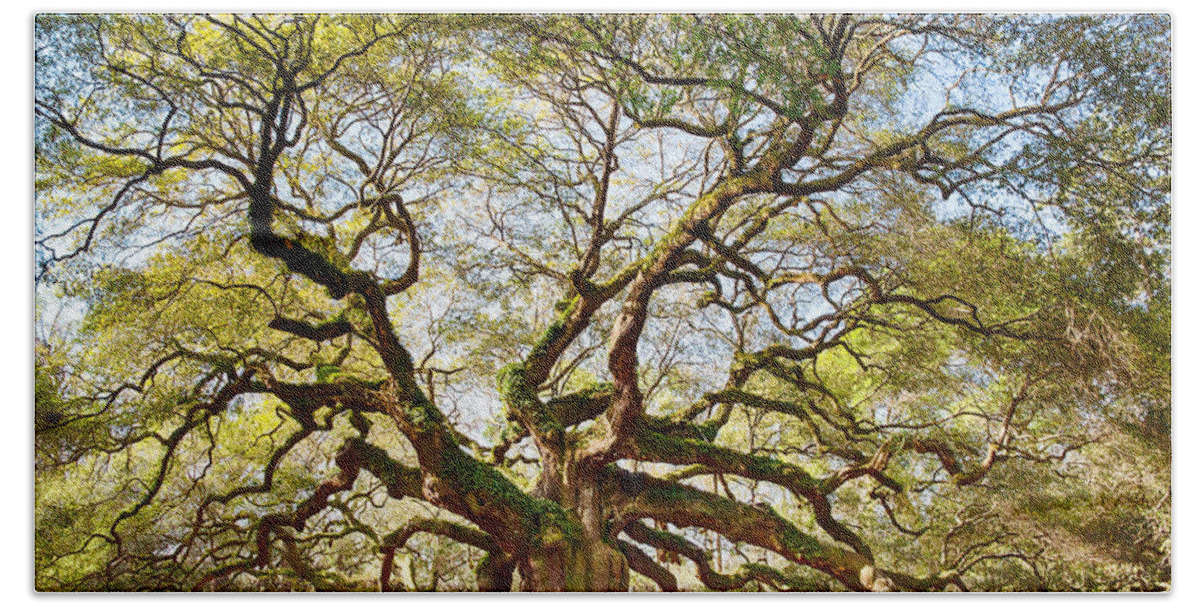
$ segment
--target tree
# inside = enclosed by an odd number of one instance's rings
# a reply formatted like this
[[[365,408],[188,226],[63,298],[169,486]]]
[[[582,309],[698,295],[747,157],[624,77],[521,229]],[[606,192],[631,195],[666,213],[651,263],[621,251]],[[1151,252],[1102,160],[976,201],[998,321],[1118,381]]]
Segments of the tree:
[[[36,355],[37,585],[42,589],[345,589],[622,590],[638,588],[922,590],[1164,588],[1169,583],[1170,159],[1169,22],[1161,16],[748,15],[598,16],[45,16],[37,20],[35,139],[39,334]]]

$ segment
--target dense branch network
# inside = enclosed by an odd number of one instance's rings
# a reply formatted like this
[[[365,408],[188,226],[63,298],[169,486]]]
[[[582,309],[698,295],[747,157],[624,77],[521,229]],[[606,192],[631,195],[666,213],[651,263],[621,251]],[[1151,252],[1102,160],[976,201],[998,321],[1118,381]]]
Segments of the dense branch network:
[[[47,87],[38,88],[38,129],[53,129],[87,154],[127,163],[125,173],[102,180],[99,211],[58,231],[39,232],[43,273],[92,250],[104,226],[131,205],[194,210],[215,228],[231,209],[249,229],[236,239],[283,281],[208,278],[190,283],[224,294],[246,292],[268,304],[251,347],[175,346],[90,414],[47,421],[38,433],[102,415],[152,393],[179,365],[207,369],[167,437],[152,482],[97,540],[118,546],[110,568],[151,558],[126,549],[119,529],[158,499],[183,447],[202,429],[237,416],[235,404],[270,402],[295,433],[270,448],[259,480],[204,499],[195,511],[193,529],[166,559],[178,559],[224,533],[238,538],[195,563],[195,589],[221,588],[240,575],[264,576],[281,568],[321,590],[346,583],[315,568],[314,548],[350,534],[369,540],[379,590],[393,590],[396,555],[419,533],[445,538],[482,554],[474,573],[480,590],[531,589],[623,589],[632,569],[668,592],[681,588],[677,570],[659,556],[683,556],[707,589],[807,589],[812,582],[790,567],[804,566],[851,590],[966,590],[965,572],[992,559],[1031,559],[1021,552],[986,554],[987,542],[936,569],[909,575],[886,563],[838,498],[867,488],[895,532],[921,538],[931,527],[896,511],[916,491],[949,495],[982,484],[1003,461],[1060,462],[1088,441],[1068,433],[1045,441],[1031,425],[1039,399],[1053,399],[1052,376],[1030,362],[978,366],[988,386],[947,418],[879,414],[898,399],[953,399],[948,393],[882,392],[897,367],[870,339],[963,343],[947,359],[989,349],[1055,348],[1063,341],[1041,308],[1014,305],[982,288],[956,290],[919,274],[878,235],[903,230],[909,210],[862,211],[854,197],[871,200],[890,179],[949,199],[986,183],[1029,193],[1020,181],[1036,169],[1003,159],[1005,148],[1064,137],[1089,91],[1058,72],[1011,107],[947,107],[920,123],[888,127],[854,116],[857,98],[876,94],[875,73],[914,67],[941,47],[970,53],[957,24],[931,18],[823,16],[771,20],[750,28],[719,16],[449,19],[285,17],[231,16],[101,19],[80,27],[100,42],[89,86],[139,88],[158,126],[124,134],[121,115],[96,119]],[[436,367],[437,339],[419,362],[407,342],[412,310],[434,304],[422,272],[449,276],[438,239],[455,229],[428,206],[459,189],[490,197],[478,239],[555,299],[550,318],[531,323],[532,343],[495,373],[501,430],[490,441],[457,424],[435,396],[435,375],[455,375]],[[645,354],[659,345],[663,306],[682,301],[730,344],[708,368],[724,371],[724,380],[666,394],[670,365],[649,383]],[[478,61],[521,93],[509,103],[542,116],[539,123],[516,127],[456,99],[465,61]],[[332,469],[303,497],[274,501],[279,466],[321,436],[341,436]],[[349,504],[375,497],[429,506],[436,515],[412,518],[386,533],[360,521]],[[755,547],[776,557],[722,572],[700,540],[710,533],[722,547]],[[757,441],[739,416],[803,431],[807,443]],[[759,49],[773,35],[791,38],[812,60],[799,62]],[[873,382],[876,393],[848,390],[831,361]],[[473,28],[491,30],[466,59],[450,47]],[[544,208],[537,229],[562,233],[532,238],[512,219]],[[974,445],[939,428],[960,417],[974,421]],[[456,141],[469,125],[483,136],[479,142]],[[150,306],[167,306],[182,288],[161,294]],[[715,66],[695,59],[706,54],[732,62]],[[194,199],[167,178],[194,185]],[[760,490],[775,506],[753,502]],[[683,346],[666,345],[664,362]],[[253,505],[232,515],[229,504]]]

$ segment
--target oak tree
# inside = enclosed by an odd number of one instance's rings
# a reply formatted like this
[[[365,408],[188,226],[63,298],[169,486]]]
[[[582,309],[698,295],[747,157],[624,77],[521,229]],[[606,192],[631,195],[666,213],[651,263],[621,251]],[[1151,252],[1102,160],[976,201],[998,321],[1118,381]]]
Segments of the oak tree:
[[[38,332],[36,355],[37,586],[42,589],[237,589],[726,590],[1163,589],[1170,579],[1170,23],[1162,16],[814,15],[431,16],[415,15],[41,15],[37,22],[35,127]]]

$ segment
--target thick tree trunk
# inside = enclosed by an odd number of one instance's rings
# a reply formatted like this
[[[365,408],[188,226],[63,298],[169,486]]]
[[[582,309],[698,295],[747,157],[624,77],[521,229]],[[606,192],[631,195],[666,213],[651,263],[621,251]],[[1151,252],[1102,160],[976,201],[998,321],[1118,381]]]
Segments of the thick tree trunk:
[[[559,503],[572,517],[566,526],[547,525],[533,542],[528,558],[519,566],[522,591],[627,591],[629,587],[629,565],[624,555],[608,536],[608,514],[604,509],[598,476],[569,458],[547,458],[549,462],[563,465],[544,468],[539,490],[540,497]]]
[[[583,539],[564,537],[553,542],[539,546],[520,567],[522,591],[627,591],[629,587],[629,568],[624,556],[618,549],[604,542],[589,542]]]

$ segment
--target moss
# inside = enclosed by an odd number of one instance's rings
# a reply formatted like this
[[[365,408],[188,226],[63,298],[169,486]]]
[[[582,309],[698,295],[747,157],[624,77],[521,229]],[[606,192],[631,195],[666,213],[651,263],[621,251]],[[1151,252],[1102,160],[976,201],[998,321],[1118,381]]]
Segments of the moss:
[[[566,330],[567,319],[578,307],[580,299],[577,295],[571,298],[560,300],[555,304],[555,310],[558,314],[553,322],[549,325],[535,344],[526,360],[531,360],[545,356],[551,345],[564,335]]]
[[[340,367],[336,365],[325,364],[317,366],[315,370],[316,380],[319,383],[326,383],[332,381],[340,372]]]
[[[509,395],[515,395],[520,389],[524,388],[525,368],[522,363],[511,363],[504,366],[497,372],[496,378],[497,388],[503,400],[507,399]]]
[[[566,538],[562,530],[552,522],[547,522],[547,525],[542,526],[537,537],[541,546],[546,547],[552,547],[565,544]]]
[[[614,389],[613,383],[604,381],[593,383],[573,394],[579,395],[583,398],[589,400],[593,399],[599,396],[612,393]]]
[[[775,459],[759,457],[748,457],[748,461],[744,465],[749,476],[775,479],[786,476],[797,476],[811,480],[806,473]]]
[[[723,425],[720,421],[715,420],[711,420],[696,426],[698,427],[705,441],[711,442],[715,441]]]
[[[824,560],[829,558],[825,547],[814,537],[803,533],[792,525],[788,524],[783,527],[778,536],[779,541],[788,552],[804,560],[820,559]]]
[[[671,461],[685,460],[689,463],[699,463],[723,461],[727,460],[732,453],[727,450],[706,442],[675,437],[662,433],[648,430],[638,434],[638,445],[652,455],[664,456],[671,455]]]
[[[421,432],[433,432],[444,427],[444,418],[440,411],[435,407],[421,391],[413,390],[409,404],[404,408],[411,423]]]
[[[568,426],[581,423],[600,414],[607,405],[607,399],[613,395],[613,384],[608,382],[594,382],[579,390],[550,399],[547,404],[557,419],[564,425]]]
[[[680,538],[669,531],[650,526],[642,526],[639,532],[647,537],[647,539],[653,546],[664,546],[677,552],[681,552],[686,549],[686,545],[680,542]]]
[[[561,436],[564,428],[560,421],[550,413],[537,398],[525,379],[526,369],[523,363],[515,363],[504,366],[497,374],[497,386],[502,401],[508,409],[511,416],[515,416],[531,424],[541,436]]]
[[[573,298],[562,299],[558,300],[554,305],[555,312],[560,315],[564,315],[573,308],[578,301],[578,297],[571,297]]]
[[[646,501],[651,503],[658,502],[670,505],[686,504],[699,498],[705,498],[699,495],[698,491],[683,484],[660,482],[646,484],[642,493]]]
[[[814,491],[820,483],[804,470],[796,466],[776,459],[741,453],[706,442],[675,437],[650,430],[644,430],[637,435],[638,446],[652,457],[669,458],[668,462],[679,464],[705,464],[718,470],[764,481],[770,481],[801,492]]]
[[[442,458],[442,468],[437,475],[454,484],[455,488],[464,494],[478,494],[489,500],[480,502],[481,506],[487,503],[498,503],[516,512],[524,528],[530,531],[532,536],[537,538],[546,533],[560,534],[565,538],[578,538],[582,532],[581,528],[560,505],[551,501],[532,497],[520,490],[515,484],[493,468],[478,462],[455,446],[447,449]]]
[[[702,491],[679,483],[647,483],[641,499],[649,503],[667,506],[676,505],[687,505],[694,515],[703,512],[706,517],[723,522],[733,528],[746,528],[745,532],[750,535],[749,526],[771,525],[782,548],[787,552],[806,560],[818,559],[827,560],[831,557],[825,547],[815,538],[802,532],[770,509],[765,509],[766,516],[771,524],[764,524],[761,514],[748,519],[746,510],[752,508],[734,501],[710,495]],[[653,531],[654,537],[666,543],[674,536],[665,532]]]

